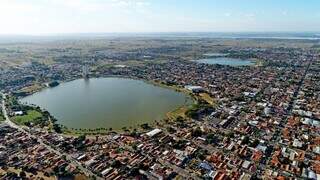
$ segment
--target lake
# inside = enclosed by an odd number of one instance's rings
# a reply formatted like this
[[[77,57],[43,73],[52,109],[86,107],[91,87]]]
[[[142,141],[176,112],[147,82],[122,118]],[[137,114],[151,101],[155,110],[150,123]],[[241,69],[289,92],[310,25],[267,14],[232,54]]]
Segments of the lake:
[[[167,112],[171,111],[191,101],[190,97],[182,93],[174,91],[174,90],[156,86],[143,81],[123,78],[94,78],[88,80],[80,79],[69,82],[63,83],[56,87],[52,88],[48,88],[34,94],[21,99],[21,103],[34,104],[49,111],[52,115],[58,119],[58,123],[66,126],[70,128],[89,128],[93,129],[102,127],[107,128],[120,129],[123,127],[133,127],[145,123],[151,123],[156,120],[160,120],[165,117]]]
[[[217,64],[221,65],[238,66],[250,66],[256,64],[253,61],[249,60],[245,60],[234,58],[222,57],[218,57],[220,58],[209,58],[197,60],[194,60],[194,62],[209,64]]]

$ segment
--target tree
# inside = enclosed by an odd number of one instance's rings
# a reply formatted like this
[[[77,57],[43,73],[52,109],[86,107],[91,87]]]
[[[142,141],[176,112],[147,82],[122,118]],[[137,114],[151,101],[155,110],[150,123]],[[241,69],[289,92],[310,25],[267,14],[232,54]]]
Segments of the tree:
[[[141,125],[142,128],[146,130],[146,129],[150,129],[150,127],[148,123],[145,123]]]
[[[112,162],[111,165],[113,168],[120,168],[122,164],[119,160],[116,160]]]
[[[201,149],[200,149],[196,151],[195,154],[196,157],[202,160],[205,160],[205,156],[209,155],[208,154],[207,150]]]
[[[187,141],[185,140],[177,140],[179,141],[175,141],[172,146],[173,148],[177,149],[181,149],[186,145]]]
[[[168,132],[172,134],[176,132],[176,131],[173,127],[169,126],[166,128]]]
[[[256,139],[251,143],[250,142],[250,147],[257,147],[257,145],[258,145],[260,141]]]
[[[23,171],[22,170],[19,174],[19,175],[21,178],[25,178],[26,177],[26,173]]]
[[[211,133],[207,135],[206,140],[208,144],[216,144],[218,142],[218,138],[213,134]]]
[[[81,142],[85,140],[86,138],[86,136],[85,135],[81,135],[78,137],[78,141]]]
[[[62,134],[62,131],[60,125],[56,124],[54,124],[53,127],[54,131],[60,134],[61,132]]]
[[[137,150],[137,144],[133,144],[132,147],[134,150]]]
[[[198,115],[197,110],[191,109],[186,112],[187,117],[194,119],[196,119]]]
[[[234,137],[234,132],[229,132],[225,135],[229,138],[234,138],[235,136]]]
[[[179,116],[176,118],[177,123],[178,122],[183,123],[184,120],[183,117]]]
[[[197,128],[192,130],[191,135],[194,137],[198,137],[202,136],[202,131],[198,126]]]
[[[18,175],[16,173],[9,171],[11,172],[7,172],[7,178],[8,176],[10,180],[11,178],[14,179],[18,179]]]
[[[241,144],[244,144],[242,145],[247,144],[248,144],[250,140],[248,136],[245,136],[242,141]]]

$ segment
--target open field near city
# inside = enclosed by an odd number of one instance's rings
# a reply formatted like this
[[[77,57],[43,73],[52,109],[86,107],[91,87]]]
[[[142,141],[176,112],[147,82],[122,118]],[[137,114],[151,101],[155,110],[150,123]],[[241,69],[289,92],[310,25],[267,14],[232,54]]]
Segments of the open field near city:
[[[25,115],[17,116],[16,116],[12,119],[17,123],[23,125],[26,123],[34,123],[39,120],[42,116],[43,115],[39,112],[35,110],[30,110],[28,111],[27,111]]]

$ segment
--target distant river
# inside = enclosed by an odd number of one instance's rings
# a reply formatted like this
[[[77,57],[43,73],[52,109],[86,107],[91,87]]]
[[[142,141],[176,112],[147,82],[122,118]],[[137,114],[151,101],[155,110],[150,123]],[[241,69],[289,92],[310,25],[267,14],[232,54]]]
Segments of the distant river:
[[[107,128],[120,129],[123,127],[133,127],[145,123],[151,123],[155,120],[160,120],[164,118],[167,112],[171,111],[191,101],[190,97],[182,93],[169,89],[149,84],[143,81],[123,78],[97,78],[87,80],[81,79],[61,84],[53,88],[48,88],[22,99],[20,102],[37,105],[49,111],[53,116],[57,118],[59,123],[70,128],[98,128],[102,127]]]
[[[238,66],[246,66],[255,65],[253,64],[255,63],[250,60],[245,60],[233,58],[223,57],[219,57],[217,58],[209,58],[197,60],[194,60],[194,62],[209,64],[217,64],[221,65]]]

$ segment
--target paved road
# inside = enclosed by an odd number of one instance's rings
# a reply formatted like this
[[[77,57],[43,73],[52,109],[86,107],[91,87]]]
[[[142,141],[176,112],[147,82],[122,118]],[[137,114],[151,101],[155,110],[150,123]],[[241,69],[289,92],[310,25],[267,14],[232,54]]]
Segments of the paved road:
[[[2,96],[2,105],[1,103],[2,108],[2,112],[5,118],[5,122],[3,122],[7,124],[11,127],[19,130],[20,131],[25,133],[28,137],[36,139],[39,143],[45,147],[50,151],[61,156],[65,156],[68,161],[72,164],[78,168],[89,177],[94,177],[97,179],[103,179],[94,174],[93,172],[86,168],[80,163],[74,159],[68,154],[61,152],[55,149],[51,146],[46,144],[41,138],[42,137],[38,137],[32,134],[21,127],[12,122],[9,117],[6,109],[5,104],[6,95],[2,93],[0,93]]]

